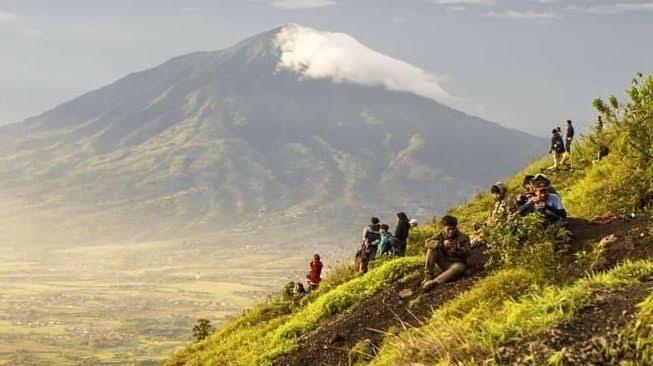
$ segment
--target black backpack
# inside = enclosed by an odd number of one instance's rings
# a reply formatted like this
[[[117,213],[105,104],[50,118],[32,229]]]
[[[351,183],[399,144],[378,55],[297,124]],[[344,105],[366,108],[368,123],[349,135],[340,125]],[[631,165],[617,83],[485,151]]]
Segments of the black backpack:
[[[555,138],[554,145],[554,150],[558,153],[563,153],[567,150],[565,150],[564,142],[561,136],[559,136]]]
[[[367,231],[365,239],[368,244],[375,245],[380,241],[381,237],[381,235],[379,231],[380,229],[380,224],[372,224],[368,226],[369,230]]]

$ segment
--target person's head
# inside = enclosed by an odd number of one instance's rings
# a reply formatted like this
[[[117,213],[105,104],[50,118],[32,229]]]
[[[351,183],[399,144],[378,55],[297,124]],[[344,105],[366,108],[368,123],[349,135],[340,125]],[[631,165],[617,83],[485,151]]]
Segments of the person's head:
[[[505,197],[507,193],[507,188],[503,183],[499,182],[492,186],[490,190],[495,200],[495,201],[499,201],[505,198]]]
[[[533,191],[537,198],[545,198],[548,193],[550,185],[550,181],[545,175],[539,174],[534,177],[532,181],[533,187]]]
[[[599,115],[598,118],[598,122],[602,122],[602,116]]]
[[[551,133],[553,134],[557,134],[558,132],[557,128],[553,128],[555,129],[552,129]]]
[[[383,234],[387,233],[389,230],[389,226],[385,224],[381,224],[383,225],[380,225],[380,233]]]
[[[303,284],[301,282],[297,282],[294,287],[294,292],[297,293],[301,293],[305,292],[305,290]]]
[[[561,133],[562,129],[559,125],[556,129],[558,133]]]
[[[572,125],[572,121],[571,120],[567,120],[566,122],[568,126],[571,126]]]
[[[447,215],[441,218],[442,233],[447,237],[452,237],[457,231],[457,218],[453,216],[449,215]]]
[[[522,185],[522,187],[529,190],[533,187],[531,187],[532,182],[531,182],[534,177],[534,175],[525,175]]]
[[[546,199],[547,195],[548,195],[549,187],[547,186],[538,186],[535,190],[535,196],[538,200],[542,201],[542,200]]]
[[[316,252],[313,255],[313,260],[318,261],[320,260],[320,254]]]
[[[416,219],[411,219],[409,222],[411,228],[416,228],[418,225],[418,223]]]
[[[371,224],[375,225],[379,224],[380,221],[379,218],[375,217],[372,217],[370,221],[371,221]]]
[[[407,216],[404,212],[400,212],[396,214],[399,221],[401,221],[408,222],[409,220]]]

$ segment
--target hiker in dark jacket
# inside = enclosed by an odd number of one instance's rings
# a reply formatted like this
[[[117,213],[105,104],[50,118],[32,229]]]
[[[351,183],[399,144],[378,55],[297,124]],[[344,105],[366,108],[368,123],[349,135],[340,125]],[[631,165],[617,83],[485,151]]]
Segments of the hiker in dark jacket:
[[[537,213],[541,215],[550,223],[559,223],[567,217],[566,211],[559,196],[556,194],[550,192],[550,181],[545,176],[536,176],[533,180],[533,184],[535,188],[535,195],[523,206],[518,211],[523,215],[531,213]]]
[[[308,282],[308,287],[309,291],[315,290],[318,286],[321,281],[321,274],[323,266],[319,253],[314,253],[313,260],[309,263],[310,271],[307,276]]]
[[[371,217],[371,224],[364,229],[363,236],[363,242],[361,250],[357,254],[360,264],[357,269],[359,273],[367,273],[369,262],[374,259],[378,250],[378,246],[381,238],[379,219],[375,217]]]
[[[389,230],[389,226],[385,224],[380,225],[380,230],[381,238],[378,247],[377,255],[389,254],[392,255],[395,253],[396,248],[395,239],[392,234]]]
[[[398,256],[404,256],[406,251],[408,238],[411,225],[409,220],[407,216],[404,212],[397,213],[398,222],[395,229],[394,236],[397,242],[397,249],[395,254]]]
[[[424,278],[422,282],[422,289],[427,292],[439,285],[453,280],[463,274],[467,266],[466,261],[470,248],[470,241],[468,236],[457,229],[457,218],[447,215],[442,218],[441,222],[442,228],[441,232],[430,238],[426,243],[427,251]],[[436,270],[441,273],[435,277]]]
[[[565,142],[565,148],[567,153],[571,153],[571,145],[573,141],[574,137],[575,134],[573,125],[571,120],[567,120],[567,126]]]
[[[546,169],[553,170],[557,170],[561,159],[565,151],[565,146],[560,131],[554,128],[552,131],[552,135],[550,143],[550,147],[549,154],[551,154],[553,158],[553,165]]]
[[[567,119],[567,128],[565,140],[565,150],[560,161],[561,166],[567,165],[569,169],[572,169],[571,156],[571,147],[574,137],[574,129],[572,125],[572,121]]]

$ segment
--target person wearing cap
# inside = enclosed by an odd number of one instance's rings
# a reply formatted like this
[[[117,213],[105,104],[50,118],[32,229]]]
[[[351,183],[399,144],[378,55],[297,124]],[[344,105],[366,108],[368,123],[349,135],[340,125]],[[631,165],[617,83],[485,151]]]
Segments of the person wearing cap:
[[[561,158],[565,151],[565,146],[560,132],[556,127],[551,131],[552,135],[550,145],[549,153],[553,158],[553,165],[546,169],[550,170],[557,170],[560,163]]]
[[[398,212],[397,217],[398,221],[394,233],[394,237],[397,243],[397,246],[395,254],[398,256],[404,256],[406,251],[409,236],[409,232],[411,228],[411,224],[407,216],[404,212]]]
[[[321,261],[320,254],[316,252],[313,256],[313,260],[309,263],[310,271],[307,276],[308,282],[308,290],[311,291],[316,289],[321,281],[321,273],[323,266]]]
[[[455,279],[462,275],[465,271],[467,267],[466,261],[468,256],[471,245],[469,237],[458,229],[457,224],[457,220],[454,216],[447,215],[442,218],[441,223],[442,228],[440,233],[437,233],[426,242],[427,253],[424,274],[424,278],[421,286],[424,291],[429,291],[437,286]],[[436,278],[436,271],[440,273]]]
[[[534,196],[524,205],[517,211],[522,215],[526,215],[532,213],[536,213],[541,215],[550,223],[555,223],[559,222],[567,217],[567,214],[561,199],[557,194],[550,192],[550,181],[545,175],[538,175],[531,180],[534,188]]]

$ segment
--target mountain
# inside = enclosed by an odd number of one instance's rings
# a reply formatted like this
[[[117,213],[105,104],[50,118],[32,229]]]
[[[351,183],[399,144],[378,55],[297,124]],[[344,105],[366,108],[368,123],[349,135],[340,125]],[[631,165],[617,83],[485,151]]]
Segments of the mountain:
[[[0,196],[4,201],[1,230],[21,236],[76,238],[147,238],[210,232],[226,227],[243,230],[301,222],[344,224],[374,213],[401,209],[425,217],[465,198],[476,189],[507,175],[546,148],[544,140],[462,113],[443,104],[449,97],[438,85],[433,76],[416,67],[373,51],[346,34],[323,32],[291,24],[250,38],[226,50],[194,53],[172,59],[152,69],[131,74],[109,85],[88,93],[21,123],[0,127]]]

